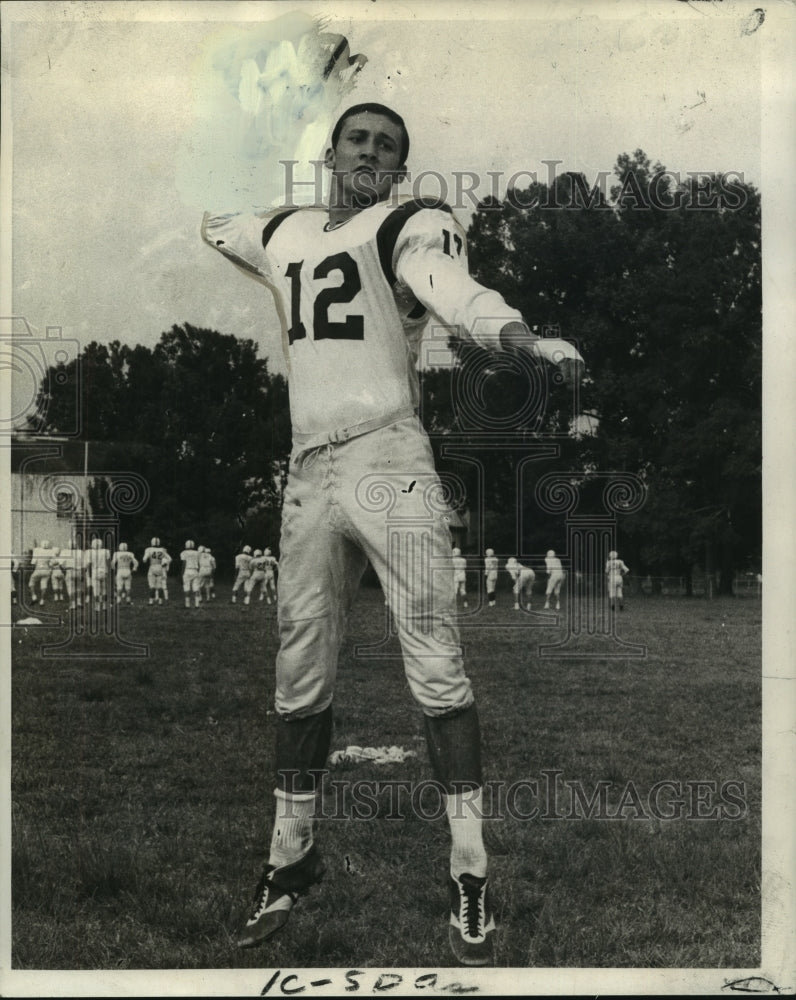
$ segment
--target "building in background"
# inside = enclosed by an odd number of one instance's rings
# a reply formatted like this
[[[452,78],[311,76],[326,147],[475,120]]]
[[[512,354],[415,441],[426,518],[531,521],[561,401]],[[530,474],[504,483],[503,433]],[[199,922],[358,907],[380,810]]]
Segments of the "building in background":
[[[19,556],[45,539],[50,541],[54,550],[69,547],[76,541],[81,547],[92,523],[91,492],[97,478],[93,470],[92,447],[84,442],[58,437],[20,434],[13,438],[11,452],[11,536],[13,553]]]

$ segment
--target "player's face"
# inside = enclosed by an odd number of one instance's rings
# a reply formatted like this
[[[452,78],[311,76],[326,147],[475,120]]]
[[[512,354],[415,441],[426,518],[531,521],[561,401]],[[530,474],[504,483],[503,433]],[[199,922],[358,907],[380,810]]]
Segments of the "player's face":
[[[345,120],[336,147],[327,151],[325,163],[335,174],[334,192],[345,206],[365,207],[387,197],[393,185],[402,178],[404,165],[401,161],[402,133],[401,127],[384,116],[367,112],[362,112]]]

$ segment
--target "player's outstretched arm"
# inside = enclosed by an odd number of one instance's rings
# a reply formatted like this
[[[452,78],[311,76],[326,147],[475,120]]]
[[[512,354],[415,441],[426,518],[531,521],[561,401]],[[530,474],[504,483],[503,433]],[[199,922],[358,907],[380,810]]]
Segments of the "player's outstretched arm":
[[[533,334],[518,311],[510,307],[501,294],[479,283],[468,273],[465,232],[447,209],[427,208],[415,213],[403,226],[394,251],[394,273],[400,284],[409,289],[428,311],[448,326],[458,327],[462,334],[487,350],[524,350],[559,366],[566,381],[576,381],[580,376],[584,362],[578,351],[568,342],[557,338],[539,338]]]

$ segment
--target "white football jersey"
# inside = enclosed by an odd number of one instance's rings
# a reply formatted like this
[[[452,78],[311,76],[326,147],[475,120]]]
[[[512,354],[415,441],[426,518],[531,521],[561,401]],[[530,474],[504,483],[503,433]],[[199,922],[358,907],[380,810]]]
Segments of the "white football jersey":
[[[235,558],[235,568],[240,572],[248,573],[250,571],[250,567],[252,560],[252,555],[245,553],[239,553]]]
[[[547,572],[551,574],[555,572],[563,572],[563,567],[560,558],[556,556],[545,556],[545,564]]]
[[[521,566],[519,568],[519,577],[518,582],[521,587],[525,587],[533,583],[535,579],[535,571],[529,567]]]
[[[524,566],[515,560],[508,560],[506,566],[506,570],[514,581],[517,586],[523,587],[531,583],[535,580],[535,572],[529,567]]]
[[[90,573],[97,575],[106,575],[108,566],[110,558],[110,552],[104,548],[92,548],[84,550],[85,563]]]
[[[282,209],[253,215],[205,215],[202,230],[204,240],[246,271],[265,282],[274,295],[282,326],[282,341],[289,372],[290,404],[293,431],[305,435],[325,433],[377,420],[417,407],[419,398],[417,360],[420,338],[429,314],[486,348],[498,348],[501,327],[522,317],[499,294],[477,283],[467,272],[466,234],[448,206],[443,203],[411,198],[397,205],[393,199],[373,205],[334,227],[325,208]]]
[[[149,546],[145,551],[143,557],[143,561],[150,564],[150,568],[161,567],[166,572],[171,562],[171,558],[164,548],[157,546],[153,547]]]
[[[628,568],[620,558],[613,559],[608,559],[606,562],[605,571],[608,576],[613,578],[620,577],[629,572]]]
[[[264,575],[266,563],[265,561],[265,557],[261,556],[252,559],[250,566],[250,568],[252,575]]]
[[[33,549],[32,558],[34,569],[41,570],[50,569],[49,564],[51,559],[57,552],[49,547],[37,547]]]
[[[196,549],[184,549],[181,554],[180,557],[184,564],[184,572],[197,572],[199,569],[200,555]]]
[[[113,556],[111,562],[119,575],[127,575],[138,569],[138,563],[133,553],[129,551],[116,551]]]

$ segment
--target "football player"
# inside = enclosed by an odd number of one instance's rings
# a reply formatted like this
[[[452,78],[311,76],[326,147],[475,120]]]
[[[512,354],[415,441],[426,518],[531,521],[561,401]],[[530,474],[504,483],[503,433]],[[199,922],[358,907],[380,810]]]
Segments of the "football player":
[[[486,549],[484,564],[485,584],[489,606],[494,607],[496,603],[495,599],[495,595],[499,566],[498,560],[492,548]]]
[[[89,549],[85,551],[86,576],[88,588],[94,594],[94,606],[98,611],[106,605],[108,597],[107,587],[110,553],[103,545],[101,539],[94,538]]]
[[[43,540],[39,546],[34,543],[32,554],[32,564],[33,568],[28,582],[32,604],[44,604],[47,591],[51,576],[51,567],[50,562],[57,550],[54,550],[49,540]]]
[[[277,600],[277,593],[275,581],[275,570],[278,569],[278,562],[272,553],[270,548],[266,548],[263,554],[265,575],[263,585],[266,595],[267,604],[271,604],[272,599],[275,604]]]
[[[545,565],[548,576],[545,594],[546,598],[544,608],[550,609],[550,598],[555,596],[556,610],[560,610],[560,592],[565,576],[560,558],[556,554],[554,550],[548,550],[545,559]]]
[[[166,578],[171,559],[166,550],[161,545],[159,537],[155,536],[151,539],[150,546],[145,549],[142,561],[148,566],[147,579],[150,594],[148,605],[156,604],[161,605],[167,597],[166,590]]]
[[[507,560],[506,570],[514,582],[513,590],[515,597],[514,610],[522,610],[523,601],[528,611],[532,609],[532,591],[535,578],[535,573],[532,568],[520,564],[516,558],[512,557]]]
[[[124,602],[132,606],[131,589],[132,573],[138,570],[138,562],[133,553],[129,551],[127,543],[121,542],[110,563],[115,574],[115,583],[117,603],[119,606]]]
[[[73,539],[70,549],[61,549],[59,558],[64,570],[64,580],[66,592],[72,610],[82,606],[85,577],[85,567],[84,552]]]
[[[236,604],[237,592],[250,576],[250,567],[252,559],[252,550],[250,546],[245,545],[240,553],[236,555],[234,563],[236,574],[233,584],[231,602]]]
[[[197,588],[200,600],[203,597],[207,602],[215,597],[214,590],[214,574],[216,567],[216,561],[209,547],[200,546],[199,563],[199,575],[197,579]]]
[[[452,551],[452,558],[454,577],[454,584],[456,596],[463,598],[463,607],[468,607],[466,588],[466,558],[462,556],[460,547],[454,547]]]
[[[182,566],[182,581],[184,596],[184,606],[189,609],[191,605],[191,593],[196,589],[196,606],[199,605],[198,589],[194,585],[199,573],[199,553],[193,540],[186,540],[184,549],[180,555]]]
[[[53,593],[53,602],[63,602],[64,585],[65,577],[63,561],[60,557],[60,550],[54,550],[54,557],[50,560],[51,574],[50,580]]]
[[[535,352],[574,367],[583,360],[564,341],[539,340],[500,295],[475,282],[468,274],[465,231],[445,203],[392,197],[393,186],[405,176],[409,137],[402,117],[381,104],[349,107],[336,122],[324,160],[331,173],[330,205],[246,215],[205,215],[201,232],[206,242],[270,288],[283,321],[283,347],[288,365],[293,444],[283,508],[280,548],[279,649],[276,666],[276,813],[269,854],[239,946],[249,947],[268,939],[284,925],[298,896],[321,878],[324,867],[312,830],[317,772],[324,768],[330,747],[335,673],[348,612],[368,560],[375,569],[397,625],[409,687],[424,713],[428,747],[435,777],[444,785],[451,838],[449,940],[456,959],[470,966],[490,963],[495,925],[487,883],[487,857],[482,837],[480,729],[471,684],[464,669],[457,629],[450,532],[445,514],[426,506],[426,489],[395,489],[395,516],[428,556],[429,562],[395,557],[382,508],[361,491],[362,480],[438,483],[430,442],[417,416],[419,342],[429,314],[488,349]]]
[[[250,574],[244,585],[244,605],[248,606],[255,587],[259,584],[260,588],[259,598],[261,602],[264,598],[265,566],[265,557],[261,549],[255,549],[252,558],[250,565]]]
[[[172,561],[172,558],[168,552],[165,552],[162,564],[163,568],[162,589],[162,593],[164,602],[168,602],[169,598],[168,587],[168,575]]]
[[[605,567],[605,572],[607,576],[608,590],[608,598],[611,611],[615,611],[615,605],[618,600],[620,610],[624,610],[623,597],[623,583],[624,577],[630,570],[619,557],[617,552],[613,550],[609,552]]]

